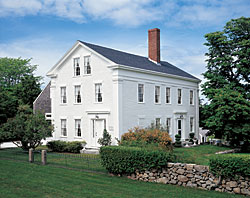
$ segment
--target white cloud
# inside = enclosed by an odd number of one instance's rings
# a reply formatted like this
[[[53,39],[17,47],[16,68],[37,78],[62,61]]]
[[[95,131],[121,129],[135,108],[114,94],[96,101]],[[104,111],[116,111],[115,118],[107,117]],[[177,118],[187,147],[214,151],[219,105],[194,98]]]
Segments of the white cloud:
[[[197,27],[205,25],[223,24],[232,18],[243,16],[249,16],[250,5],[248,0],[206,0],[202,1],[198,0],[179,0],[181,1],[169,0],[164,1],[158,0],[0,0],[0,17],[9,16],[19,16],[43,14],[55,16],[71,20],[80,23],[86,22],[90,20],[101,20],[106,19],[118,25],[132,26],[136,26],[156,21],[165,21],[167,25],[174,26],[182,26],[183,24],[187,24],[191,27]]]
[[[46,38],[42,38],[38,39],[34,39],[20,40],[5,44],[0,44],[0,57],[8,57],[17,58],[19,57],[27,59],[32,58],[31,63],[34,65],[38,65],[37,70],[34,74],[45,77],[44,80],[45,84],[47,84],[49,80],[46,76],[46,74],[49,70],[64,54],[68,49],[69,47],[67,43],[64,44],[60,43],[55,43],[52,39]]]

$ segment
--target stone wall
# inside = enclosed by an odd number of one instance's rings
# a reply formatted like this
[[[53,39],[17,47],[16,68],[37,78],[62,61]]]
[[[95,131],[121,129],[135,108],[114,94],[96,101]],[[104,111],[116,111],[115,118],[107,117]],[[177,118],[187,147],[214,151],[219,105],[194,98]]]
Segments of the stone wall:
[[[208,190],[213,190],[221,192],[226,192],[239,194],[250,195],[250,178],[246,178],[240,177],[236,180],[224,179],[220,180],[214,176],[209,171],[209,167],[200,165],[192,164],[172,163],[168,163],[167,169],[163,169],[159,170],[153,169],[150,171],[146,171],[142,172],[136,171],[137,172],[127,177],[132,179],[150,182],[155,182],[167,184],[171,184],[183,186],[194,187],[201,189]]]

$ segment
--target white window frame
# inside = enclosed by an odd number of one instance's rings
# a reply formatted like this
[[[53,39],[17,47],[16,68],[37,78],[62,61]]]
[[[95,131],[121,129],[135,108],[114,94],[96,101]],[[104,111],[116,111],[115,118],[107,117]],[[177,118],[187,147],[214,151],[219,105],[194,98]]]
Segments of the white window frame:
[[[103,101],[103,90],[102,92],[103,88],[102,85],[104,84],[101,83],[95,83],[95,102],[98,103],[102,103]],[[100,86],[100,90],[99,88],[100,92],[99,93],[99,90],[97,94],[97,87],[98,86]],[[101,95],[101,101],[99,101],[99,95],[98,94],[102,94]]]
[[[75,85],[74,88],[74,94],[75,102],[74,100],[75,104],[81,104],[82,102],[81,89],[81,85]],[[80,95],[78,94],[80,91]],[[81,96],[80,97],[80,98],[77,97]],[[80,101],[77,100],[80,99]],[[78,93],[76,92],[79,91]]]
[[[177,104],[180,105],[182,104],[182,89],[178,88],[177,91]],[[179,102],[180,99],[180,104]]]
[[[61,136],[63,137],[67,137],[67,119],[62,119],[59,121],[61,121],[60,125],[61,123]],[[62,123],[66,122],[65,123],[65,124]]]
[[[67,104],[67,90],[66,86],[61,86],[60,89],[60,103],[63,104]],[[61,91],[64,90],[66,91]],[[64,101],[65,98],[65,103]]]
[[[170,87],[166,87],[165,91],[166,90],[166,104],[171,104],[171,88]],[[168,91],[167,90],[169,90],[169,95],[167,95]],[[167,103],[167,96],[169,100]]]
[[[166,120],[166,127],[168,131],[169,134],[172,134],[172,128],[171,130],[172,125],[171,121],[172,123],[172,121],[171,117],[167,117]]]
[[[138,99],[138,103],[144,103],[145,101],[145,90],[144,86],[145,88],[144,84],[140,83],[138,84],[137,95]],[[140,101],[140,89],[141,91],[140,87],[142,84],[142,95],[141,93],[142,97],[142,101]]]
[[[75,57],[74,59],[73,57],[73,61],[74,75],[76,77],[81,75],[80,58],[81,57]],[[79,74],[77,74],[77,69],[79,69]]]
[[[194,118],[195,117],[191,116],[189,122],[190,133],[194,133],[195,132],[194,127]],[[191,127],[191,125],[192,125],[192,126]]]
[[[161,104],[161,87],[159,86],[155,86],[154,95],[154,100],[155,104]],[[159,90],[159,93],[157,93],[157,90]],[[157,99],[158,96],[158,102],[156,101]]]
[[[190,91],[189,95],[190,93],[189,97],[190,101],[190,105],[194,105],[194,91],[192,90],[190,90]],[[192,94],[191,95],[191,93],[192,93]]]
[[[81,119],[75,119],[75,137],[82,137],[82,132]],[[79,134],[79,130],[80,129],[80,136]],[[80,124],[80,128],[79,128],[79,124]]]
[[[86,55],[88,56],[84,56],[84,74],[87,75],[91,75],[91,74],[92,70],[91,72],[92,69],[90,65],[90,55]]]

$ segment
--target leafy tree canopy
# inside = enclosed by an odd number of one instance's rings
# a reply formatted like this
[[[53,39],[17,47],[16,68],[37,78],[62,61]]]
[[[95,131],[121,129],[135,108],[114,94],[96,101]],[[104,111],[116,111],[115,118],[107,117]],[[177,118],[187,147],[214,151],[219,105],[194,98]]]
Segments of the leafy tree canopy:
[[[203,114],[207,114],[204,121],[205,126],[213,132],[219,138],[223,138],[231,142],[232,145],[240,145],[243,141],[244,145],[249,144],[250,134],[250,64],[250,18],[241,17],[237,19],[233,19],[226,24],[223,31],[218,31],[204,35],[207,41],[205,44],[208,48],[206,55],[208,57],[207,62],[207,71],[203,74],[206,80],[206,81],[202,86],[202,93],[208,98],[209,103],[203,107]]]
[[[51,125],[47,120],[46,122],[44,115],[40,113],[33,114],[33,112],[31,108],[27,105],[22,105],[18,107],[18,111],[15,117],[13,118],[8,119],[8,121],[1,126],[0,133],[0,142],[9,141],[13,141],[17,146],[23,148],[21,149],[27,150],[30,148],[35,148],[41,144],[41,140],[52,136],[52,129],[53,129]]]
[[[17,112],[18,105],[23,104],[27,104],[32,107],[33,102],[38,95],[41,91],[40,87],[41,85],[40,81],[42,77],[35,77],[34,72],[38,66],[30,64],[31,59],[11,58],[4,57],[6,58],[0,58],[0,124],[5,123],[8,118],[14,117]]]

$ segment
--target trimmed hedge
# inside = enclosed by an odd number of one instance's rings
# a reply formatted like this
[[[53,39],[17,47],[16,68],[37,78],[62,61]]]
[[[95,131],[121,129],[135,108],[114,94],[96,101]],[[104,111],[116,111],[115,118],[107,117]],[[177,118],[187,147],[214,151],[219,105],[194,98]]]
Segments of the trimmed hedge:
[[[157,169],[162,168],[166,168],[168,162],[174,161],[173,160],[174,156],[171,152],[157,151],[158,150],[149,151],[141,148],[135,147],[113,146],[108,146],[100,148],[101,162],[104,167],[111,173],[116,174],[129,174],[133,173],[137,170],[141,171],[144,170],[149,170],[155,168]]]
[[[55,141],[51,141],[47,143],[48,148],[52,151],[55,152],[64,152],[75,153],[79,153],[83,148],[82,143],[86,143],[84,142],[75,141],[69,142],[57,140]]]
[[[210,167],[210,171],[217,176],[221,176],[224,178],[235,178],[239,176],[246,177],[250,177],[250,154],[224,154],[220,155],[216,155],[210,159],[209,165]]]

